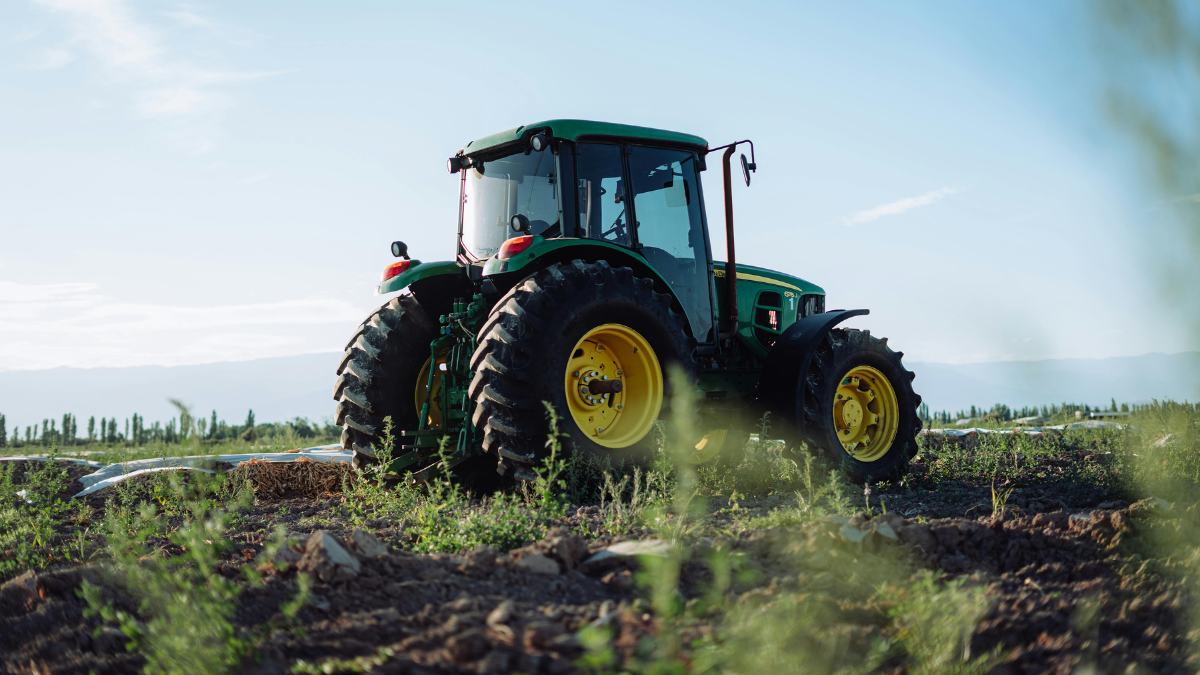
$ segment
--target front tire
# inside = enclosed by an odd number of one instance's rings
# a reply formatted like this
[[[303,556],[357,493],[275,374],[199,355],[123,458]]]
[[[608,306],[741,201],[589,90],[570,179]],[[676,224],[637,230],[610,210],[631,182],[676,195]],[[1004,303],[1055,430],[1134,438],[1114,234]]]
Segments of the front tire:
[[[901,364],[902,354],[891,350],[884,340],[871,336],[869,332],[851,329],[834,329],[820,343],[798,385],[796,418],[805,440],[823,450],[855,483],[872,482],[896,479],[906,473],[910,458],[917,453],[916,436],[923,427],[916,410],[922,400],[912,389],[913,374]]]
[[[548,455],[547,441],[550,431],[543,402],[548,401],[559,415],[559,427],[573,450],[620,459],[634,459],[648,455],[654,445],[651,430],[669,393],[665,375],[672,364],[679,364],[694,379],[694,341],[686,333],[683,317],[672,309],[670,295],[655,291],[652,280],[637,276],[628,268],[578,260],[551,265],[520,283],[498,302],[480,333],[479,344],[470,364],[475,374],[468,394],[476,403],[473,423],[484,430],[483,449],[498,460],[498,473],[526,480],[534,479],[533,467]]]

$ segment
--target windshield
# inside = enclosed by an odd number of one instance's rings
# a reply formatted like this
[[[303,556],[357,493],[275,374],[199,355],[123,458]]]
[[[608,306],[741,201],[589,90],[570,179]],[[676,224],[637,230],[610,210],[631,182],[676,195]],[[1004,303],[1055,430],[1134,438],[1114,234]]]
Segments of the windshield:
[[[552,237],[560,235],[558,193],[554,155],[548,149],[539,152],[519,153],[487,162],[467,170],[463,196],[463,229],[462,244],[467,253],[478,260],[495,255],[505,240],[523,234],[512,230],[509,220],[516,214],[524,215],[530,222],[530,234]]]

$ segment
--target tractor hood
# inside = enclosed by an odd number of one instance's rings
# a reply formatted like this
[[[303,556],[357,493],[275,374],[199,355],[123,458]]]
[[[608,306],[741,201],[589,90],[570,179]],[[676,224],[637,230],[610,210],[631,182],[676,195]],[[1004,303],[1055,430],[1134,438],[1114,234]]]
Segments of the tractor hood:
[[[737,277],[740,281],[744,280],[778,286],[801,295],[813,294],[824,295],[825,291],[820,287],[813,283],[797,277],[764,268],[738,263],[737,268]],[[713,261],[714,277],[724,278],[726,263],[722,261]]]

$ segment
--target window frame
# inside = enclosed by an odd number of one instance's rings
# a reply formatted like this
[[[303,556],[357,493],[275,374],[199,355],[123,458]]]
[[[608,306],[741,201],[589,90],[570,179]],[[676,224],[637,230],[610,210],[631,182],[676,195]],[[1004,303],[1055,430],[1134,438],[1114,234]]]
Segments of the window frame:
[[[713,257],[703,193],[701,174],[705,170],[704,156],[692,149],[667,144],[641,143],[632,142],[623,144],[624,169],[630,196],[630,210],[634,225],[632,229],[636,253],[645,260],[645,256],[641,254],[640,233],[640,222],[637,218],[636,205],[636,195],[633,191],[630,160],[633,149],[640,147],[651,149],[672,150],[690,154],[695,165],[694,175],[696,180],[695,193],[691,198],[699,200],[700,225],[703,237],[707,270],[705,271],[709,296],[709,306],[711,315],[713,339],[708,341],[706,336],[694,336],[698,343],[704,345],[715,344],[719,315],[715,284]]]

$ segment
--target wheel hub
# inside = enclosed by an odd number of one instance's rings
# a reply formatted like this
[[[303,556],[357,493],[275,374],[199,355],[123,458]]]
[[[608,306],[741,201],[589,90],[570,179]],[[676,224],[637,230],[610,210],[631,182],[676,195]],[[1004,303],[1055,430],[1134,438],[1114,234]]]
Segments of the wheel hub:
[[[662,404],[663,390],[661,368],[649,343],[636,331],[618,324],[605,324],[588,332],[577,343],[568,362],[565,377],[565,391],[569,412],[581,431],[599,445],[617,448],[629,446],[642,439],[650,430]]]
[[[895,438],[898,424],[899,410],[896,395],[891,384],[881,372],[869,366],[859,366],[852,369],[843,377],[836,390],[833,411],[834,424],[838,439],[846,453],[859,461],[868,462],[876,461],[885,455]]]

